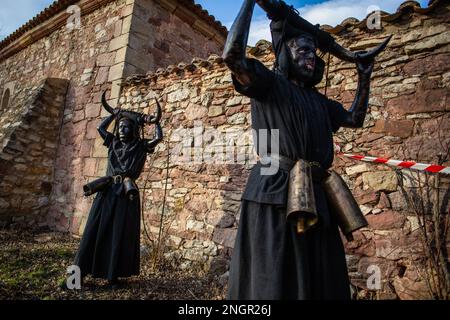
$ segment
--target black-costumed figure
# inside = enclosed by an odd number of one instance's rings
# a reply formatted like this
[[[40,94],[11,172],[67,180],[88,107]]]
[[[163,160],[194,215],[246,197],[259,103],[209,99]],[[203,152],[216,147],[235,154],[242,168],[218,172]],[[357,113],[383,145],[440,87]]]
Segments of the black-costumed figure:
[[[252,169],[242,198],[239,228],[231,261],[228,298],[233,300],[252,299],[272,300],[281,299],[350,299],[350,287],[343,244],[338,226],[350,241],[352,232],[368,225],[348,188],[340,177],[329,169],[333,163],[334,151],[332,134],[341,127],[362,128],[368,107],[371,75],[375,58],[386,46],[390,38],[370,52],[350,52],[336,43],[332,36],[301,18],[295,10],[281,1],[269,0],[245,0],[228,36],[223,57],[232,74],[235,89],[240,93],[251,98],[252,127],[256,130],[255,146],[260,160]],[[325,63],[316,53],[317,49],[356,64],[358,75],[358,89],[351,109],[347,111],[340,103],[329,99],[314,88],[323,78]],[[276,58],[274,70],[270,70],[257,60],[245,57],[250,24],[256,2],[267,12],[271,21],[272,43]],[[262,141],[261,130],[268,130],[267,141]],[[272,167],[279,169],[270,174]]]
[[[145,115],[140,113],[111,108],[106,101],[104,92],[102,99],[103,106],[111,115],[104,119],[99,126],[98,131],[108,149],[108,162],[106,176],[83,186],[85,197],[97,193],[92,205],[78,252],[75,259],[75,265],[80,267],[82,278],[90,274],[95,278],[107,279],[114,289],[119,284],[118,279],[140,274],[140,200],[139,191],[135,181],[141,174],[148,154],[154,153],[155,147],[163,140],[163,133],[160,125],[161,109],[157,102],[158,110],[156,115]],[[144,128],[145,124],[155,124],[155,133],[153,139],[149,140],[144,138]],[[114,133],[110,133],[106,130],[115,119]]]

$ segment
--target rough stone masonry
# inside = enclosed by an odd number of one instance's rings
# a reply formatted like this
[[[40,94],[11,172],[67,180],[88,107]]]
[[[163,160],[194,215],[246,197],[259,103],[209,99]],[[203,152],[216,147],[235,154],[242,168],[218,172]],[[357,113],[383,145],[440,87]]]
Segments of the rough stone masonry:
[[[159,98],[164,108],[163,124],[166,138],[149,161],[139,185],[144,194],[144,221],[152,239],[156,240],[159,233],[163,201],[167,181],[167,201],[163,218],[162,233],[167,257],[177,261],[181,268],[188,268],[198,264],[216,274],[224,274],[227,270],[239,219],[240,197],[254,157],[238,158],[241,153],[251,155],[252,143],[250,128],[250,101],[233,90],[230,74],[218,56],[190,61],[194,55],[203,56],[211,52],[221,53],[212,34],[206,48],[196,52],[191,45],[203,40],[188,34],[177,47],[171,45],[158,35],[167,24],[171,33],[190,28],[177,28],[184,10],[175,17],[166,12],[176,11],[158,9],[158,15],[150,15],[141,1],[118,0],[111,2],[86,15],[88,29],[80,30],[76,42],[71,41],[74,35],[63,30],[50,34],[0,63],[0,88],[5,88],[12,82],[16,83],[16,105],[29,108],[13,108],[0,114],[1,141],[0,198],[1,216],[8,216],[9,222],[38,223],[77,235],[82,233],[92,199],[82,197],[81,185],[105,173],[106,151],[97,137],[96,127],[100,117],[100,94],[111,87],[120,107],[147,112],[155,109],[154,98]],[[450,83],[450,36],[448,28],[449,6],[446,1],[431,1],[428,8],[422,8],[413,1],[407,1],[393,14],[382,14],[382,30],[367,30],[365,21],[347,19],[335,28],[328,27],[340,43],[352,50],[363,50],[373,47],[389,34],[394,36],[387,50],[379,57],[373,77],[370,109],[363,129],[337,132],[335,139],[345,152],[429,163],[436,162],[450,141],[450,126],[448,98]],[[378,298],[393,299],[429,298],[423,274],[424,253],[420,245],[419,221],[408,205],[401,191],[400,185],[415,187],[406,171],[404,178],[399,180],[395,171],[383,165],[359,163],[336,156],[335,168],[349,184],[370,224],[355,235],[355,241],[346,244],[348,263],[352,283],[365,292],[368,266],[375,265],[381,269],[382,283]],[[42,117],[44,122],[61,117],[62,126],[57,139],[53,141],[38,140],[34,143],[25,141],[22,115],[35,103],[25,103],[29,97],[38,97],[39,88],[55,85],[47,77],[70,79],[64,103],[63,83],[58,83],[60,97]],[[31,166],[39,162],[48,166],[47,176],[36,180],[48,182],[31,203],[33,212],[13,212],[12,198],[21,206],[22,196],[30,192],[26,188],[14,184],[17,179],[10,167],[22,175],[25,169],[6,145],[16,138],[19,149],[29,143],[43,147],[25,164]],[[328,96],[350,106],[356,88],[356,72],[354,65],[331,58]],[[235,161],[181,163],[174,158],[190,152],[191,158],[201,160],[208,154],[214,154],[215,150],[231,150]],[[268,65],[273,65],[273,54],[270,43],[262,41],[248,52]],[[126,44],[124,33],[129,35],[129,43],[140,44],[149,41],[151,50],[138,46],[129,55],[134,62],[126,72],[123,48]],[[444,195],[449,187],[449,177],[442,177],[440,188]],[[141,20],[157,27],[157,32],[144,34],[147,27]],[[146,75],[135,75],[122,82],[123,76],[142,73],[164,67]],[[140,15],[133,40],[133,23],[127,24]],[[17,198],[8,197],[10,189],[16,187]],[[58,103],[65,105],[64,112],[57,114]],[[16,137],[5,139],[17,126]],[[46,160],[53,151],[54,161]],[[172,154],[167,164],[167,151]],[[324,91],[324,81],[318,88]],[[441,206],[448,211],[448,203]]]
[[[159,233],[164,191],[167,179],[168,194],[163,226],[165,244],[171,249],[166,256],[182,261],[181,266],[186,268],[200,260],[218,274],[226,272],[228,259],[233,246],[239,220],[240,198],[253,157],[245,158],[235,162],[181,163],[175,159],[178,153],[189,152],[192,160],[201,159],[201,146],[205,149],[234,147],[237,154],[251,148],[250,117],[250,101],[233,90],[230,74],[219,56],[212,56],[207,60],[195,59],[190,63],[182,63],[142,76],[128,78],[119,102],[121,107],[144,111],[154,110],[154,96],[162,99],[165,109],[163,124],[168,138],[149,162],[148,180],[143,179],[140,184],[145,193],[145,220],[152,236]],[[441,2],[428,12],[418,10],[416,3],[407,2],[395,14],[384,18],[382,31],[367,33],[363,22],[349,20],[334,29],[339,41],[353,50],[369,49],[382,41],[388,33],[395,36],[386,52],[379,57],[373,77],[370,110],[362,130],[342,130],[336,134],[335,139],[345,152],[405,160],[419,160],[426,163],[435,163],[450,141],[450,121],[448,99],[450,82],[449,51],[450,35],[445,22],[448,18],[448,6]],[[421,264],[424,254],[420,242],[419,222],[402,193],[399,184],[415,187],[407,172],[401,181],[393,169],[383,165],[360,163],[337,156],[334,167],[347,181],[370,225],[355,235],[355,241],[346,243],[348,264],[352,283],[359,288],[366,288],[369,265],[380,266],[382,277],[382,288],[378,298],[391,299],[429,298]],[[328,95],[350,107],[356,88],[356,70],[353,65],[332,58],[331,62]],[[248,52],[268,65],[273,64],[273,54],[270,43],[262,41]],[[449,177],[442,177],[441,192],[442,210],[448,210],[448,198],[444,197],[449,185]],[[168,177],[166,176],[167,148],[172,150]],[[208,134],[211,129],[223,134],[213,137]],[[324,91],[325,82],[319,88]],[[190,139],[181,140],[188,135]]]
[[[82,232],[79,221],[89,208],[90,199],[82,199],[81,186],[98,171],[104,170],[107,159],[99,159],[99,154],[94,147],[98,145],[96,127],[101,116],[105,116],[101,109],[100,98],[103,91],[108,90],[109,103],[115,105],[118,99],[123,78],[129,75],[143,72],[196,56],[205,57],[212,53],[220,51],[226,35],[226,29],[203,11],[188,1],[176,0],[73,0],[57,2],[0,43],[0,136],[1,142],[0,159],[9,164],[1,167],[8,175],[0,174],[0,220],[7,223],[16,223],[24,221],[30,224],[48,225],[59,230],[70,231],[75,234]],[[42,107],[54,133],[45,140],[38,140],[50,129],[43,125],[21,130],[27,121],[26,117],[40,103],[39,99],[50,102]],[[30,170],[34,172],[34,186],[44,183],[45,197],[35,193],[32,198],[23,196],[34,191],[23,187],[23,179],[32,179],[24,174]],[[68,82],[61,100],[51,101],[54,97],[48,90],[40,91],[50,81]],[[80,28],[69,28],[65,25],[69,17],[66,12],[69,3],[80,8]],[[26,153],[36,157],[24,163],[16,152]],[[35,138],[31,150],[21,140]],[[11,96],[7,102],[3,102],[6,90]],[[11,148],[11,140],[15,141],[16,150]],[[40,162],[47,166],[46,170],[40,169]],[[36,169],[24,168],[25,164]],[[10,188],[16,193],[11,196]],[[44,147],[51,144],[50,150]]]

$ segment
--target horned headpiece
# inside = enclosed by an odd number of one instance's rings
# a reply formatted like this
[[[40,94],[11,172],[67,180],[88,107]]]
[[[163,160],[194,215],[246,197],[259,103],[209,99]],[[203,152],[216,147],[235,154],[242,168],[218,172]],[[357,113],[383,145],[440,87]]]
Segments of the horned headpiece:
[[[155,124],[160,123],[162,115],[162,109],[159,101],[155,98],[157,109],[156,114],[151,114],[145,115],[145,114],[129,110],[120,110],[117,116],[116,127],[113,132],[116,134],[117,128],[117,124],[121,119],[126,118],[134,123],[137,131],[142,130],[145,124]],[[102,96],[102,104],[105,109],[111,114],[115,114],[114,108],[107,103],[106,96],[106,90]]]
[[[272,21],[271,26],[272,37],[274,50],[278,54],[277,59],[283,60],[283,55],[287,54],[283,48],[283,42],[292,37],[304,33],[308,34],[314,38],[318,48],[322,52],[331,54],[342,60],[349,62],[364,61],[371,61],[386,48],[392,36],[390,36],[374,49],[367,52],[352,52],[338,44],[332,36],[327,32],[320,29],[318,25],[314,25],[302,18],[294,8],[287,5],[284,1],[274,0],[258,0],[257,2],[262,9],[266,12]],[[314,85],[319,83],[321,80],[325,63],[319,57],[314,78]],[[281,73],[286,72],[283,67],[281,62],[279,66]]]

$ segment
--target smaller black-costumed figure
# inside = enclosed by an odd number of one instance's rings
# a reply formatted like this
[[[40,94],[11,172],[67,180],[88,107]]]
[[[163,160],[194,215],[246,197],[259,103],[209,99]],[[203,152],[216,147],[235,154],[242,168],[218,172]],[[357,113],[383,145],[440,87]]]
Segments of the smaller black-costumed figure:
[[[126,111],[109,106],[103,93],[102,104],[111,115],[103,120],[98,129],[99,133],[108,149],[108,163],[106,176],[96,180],[84,186],[85,197],[97,193],[93,203],[85,229],[75,261],[75,265],[79,266],[82,278],[89,274],[96,278],[107,279],[114,289],[118,284],[118,279],[140,274],[140,202],[139,191],[135,181],[141,174],[148,154],[153,153],[158,143],[162,141],[163,135],[160,124],[161,114],[161,109],[158,102],[158,110],[156,115],[146,115],[130,111]],[[153,139],[149,140],[144,138],[144,128],[145,124],[155,124],[155,134]],[[114,134],[106,130],[115,119]]]

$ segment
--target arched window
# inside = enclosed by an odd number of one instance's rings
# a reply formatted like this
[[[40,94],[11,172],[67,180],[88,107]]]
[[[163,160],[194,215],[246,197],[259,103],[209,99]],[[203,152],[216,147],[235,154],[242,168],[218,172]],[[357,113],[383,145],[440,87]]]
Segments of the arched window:
[[[9,102],[10,98],[10,90],[11,89],[7,88],[4,93],[3,96],[0,108],[0,111],[6,111],[6,110],[8,107]]]

